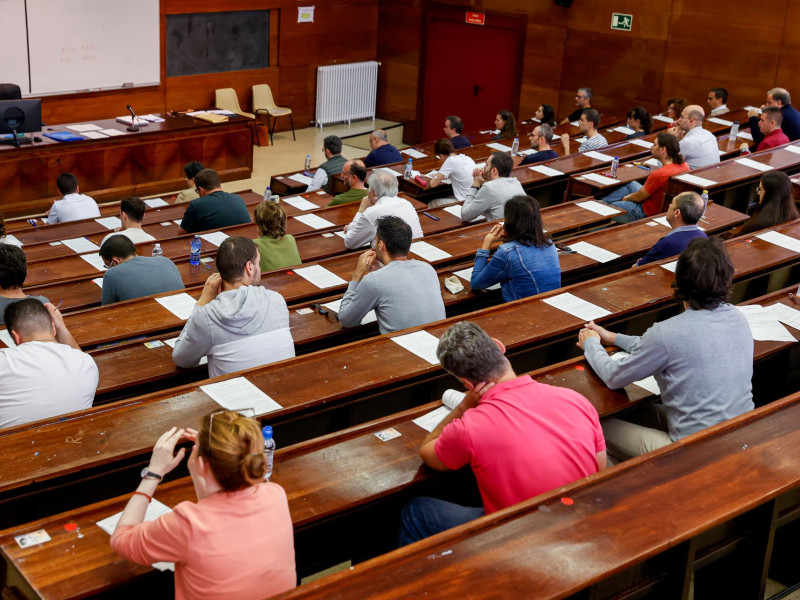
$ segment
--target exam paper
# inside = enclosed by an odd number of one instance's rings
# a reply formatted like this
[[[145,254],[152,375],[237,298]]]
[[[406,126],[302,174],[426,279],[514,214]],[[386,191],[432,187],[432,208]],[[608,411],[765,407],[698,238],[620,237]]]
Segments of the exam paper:
[[[800,154],[800,146],[792,145],[790,146],[786,146],[781,149],[797,154]]]
[[[652,147],[653,143],[649,141],[637,138],[633,138],[635,139],[627,140],[628,144],[632,144],[638,146],[648,149]]]
[[[407,148],[400,151],[400,152],[409,156],[417,159],[422,158],[426,158],[427,155],[413,148]]]
[[[745,158],[742,158],[734,160],[735,163],[763,172],[768,171],[774,169],[771,166],[751,159]]]
[[[156,499],[154,499],[148,504],[145,515],[144,521],[154,521],[159,517],[172,511],[173,510]],[[101,520],[96,523],[101,529],[110,535],[113,533],[123,513],[121,512]],[[150,565],[160,571],[169,570],[174,571],[174,563],[168,562],[158,562]]]
[[[792,251],[800,253],[800,240],[799,240],[776,231],[769,231],[764,233],[754,236],[765,241]]]
[[[83,133],[84,136],[91,139],[104,139],[109,137],[98,131],[89,131]]]
[[[642,388],[655,395],[660,395],[660,389],[653,375],[638,381],[634,381],[633,384]],[[614,360],[620,360],[624,357],[630,356],[629,353],[623,351],[619,351],[610,356]]]
[[[609,162],[613,161],[614,157],[595,151],[587,151],[582,154],[599,161]]]
[[[594,173],[585,173],[580,178],[598,183],[602,185],[617,185],[620,183],[619,179],[607,177],[600,174]]]
[[[453,271],[453,274],[466,281],[470,283],[473,270],[473,266],[459,271]],[[501,285],[502,284],[498,283],[486,289],[489,290],[497,290],[501,289]]]
[[[395,343],[421,358],[432,364],[439,364],[436,352],[439,340],[436,337],[424,330],[421,330],[413,333],[397,336],[389,338]]]
[[[628,135],[634,134],[635,130],[632,129],[624,126],[619,126],[611,130]]]
[[[656,217],[651,220],[667,227],[671,229],[671,226],[664,215],[660,217]]]
[[[79,124],[69,125],[65,128],[80,133],[100,131],[102,128],[94,124],[90,124]]]
[[[717,185],[717,182],[709,179],[697,176],[690,174],[683,174],[675,177],[675,178],[691,184],[698,185],[704,187],[708,187],[712,186]]]
[[[579,121],[574,121],[576,122],[570,122],[570,125],[574,127],[579,127]]]
[[[156,208],[164,206],[170,206],[167,202],[160,198],[156,198],[152,199],[144,200],[144,201],[147,206],[152,208]]]
[[[378,170],[386,172],[396,177],[400,177],[402,174],[399,172],[395,170],[388,167],[379,167],[374,169],[374,170]]]
[[[462,218],[461,213],[462,208],[462,204],[453,204],[443,208],[443,210],[455,216],[460,219]],[[485,220],[484,216],[481,215],[469,222],[473,223]]]
[[[307,185],[311,185],[313,178],[307,176],[301,173],[297,173],[287,177],[288,179]]]
[[[429,262],[433,262],[439,260],[443,260],[452,257],[452,255],[444,251],[429,243],[422,241],[412,242],[409,251]]]
[[[80,237],[65,240],[61,240],[61,243],[77,253],[90,252],[97,252],[101,249],[97,245],[85,238]]]
[[[662,122],[670,123],[674,122],[672,118],[661,115],[652,115],[652,119],[658,120]]]
[[[620,210],[606,204],[592,200],[577,202],[576,205],[582,208],[604,216],[608,216],[620,214]]]
[[[101,277],[97,278],[95,278],[91,280],[92,282],[93,283],[102,289],[103,285],[103,278]]]
[[[737,137],[753,141],[753,137],[751,133],[747,131],[740,131],[737,136]]]
[[[102,133],[106,135],[107,136],[112,137],[126,135],[125,131],[121,131],[116,129],[112,129],[108,128],[110,129],[104,129],[99,132]]]
[[[511,147],[506,145],[495,142],[494,143],[490,143],[486,144],[487,147],[496,150],[504,152],[509,152],[513,149]]]
[[[303,211],[314,210],[318,209],[319,206],[301,197],[294,196],[296,197],[286,197],[282,198],[283,202]]]
[[[771,311],[767,311],[762,305],[749,305],[745,306],[735,306],[746,318],[751,331],[754,341],[770,341],[793,342],[797,340],[785,328]]]
[[[215,232],[209,233],[199,235],[200,238],[218,247],[220,246],[223,241],[229,237],[226,233],[219,231]]]
[[[313,265],[307,267],[295,268],[294,272],[308,281],[312,284],[322,289],[339,286],[346,286],[347,282],[343,279],[320,265]]]
[[[121,220],[115,216],[109,216],[111,217],[98,218],[94,219],[97,223],[101,225],[107,229],[112,230],[116,228],[121,228],[122,224]]]
[[[658,160],[654,158],[647,159],[649,160],[644,161],[644,164],[657,169],[661,167],[662,163]]]
[[[594,304],[577,297],[570,293],[562,293],[542,300],[543,302],[578,318],[586,322],[594,320],[611,314],[611,312]]]
[[[432,432],[439,424],[443,420],[453,411],[445,406],[440,406],[432,411],[413,420],[412,422],[429,432]]]
[[[799,311],[781,303],[776,303],[764,308],[766,310],[781,322],[795,329],[800,330],[800,311]]]
[[[569,247],[577,253],[602,263],[610,262],[621,257],[617,254],[604,249],[587,242],[582,241],[580,242],[571,243]]]
[[[307,214],[305,215],[298,215],[291,217],[310,227],[316,230],[321,229],[335,227],[335,224],[314,214]]]
[[[102,258],[100,257],[99,253],[80,254],[80,258],[84,260],[92,266],[99,271],[105,271],[106,269],[105,265]]]
[[[19,247],[23,246],[22,242],[12,234],[6,234],[2,239],[2,243]]]
[[[341,299],[337,299],[337,300],[330,302],[322,304],[323,307],[334,312],[338,314],[340,311]],[[361,321],[361,325],[365,325],[377,321],[377,317],[375,311],[371,309],[365,316]]]
[[[711,117],[706,119],[709,123],[710,122],[729,127],[733,125],[733,122],[729,120],[723,119],[716,117]]]
[[[10,333],[7,329],[2,329],[0,332],[0,341],[8,347],[11,348],[15,347],[13,340]]]
[[[185,292],[171,296],[156,298],[154,299],[178,318],[183,320],[187,320],[191,314],[196,302],[194,298]]]
[[[660,266],[665,269],[671,272],[675,273],[677,262],[677,260],[666,263],[660,265]]]
[[[536,165],[528,167],[529,169],[540,173],[547,176],[551,176],[555,177],[564,175],[564,173],[556,169],[543,165]]]
[[[262,415],[283,408],[282,406],[244,377],[237,377],[220,382],[201,386],[201,390],[224,408],[237,411],[247,409],[253,409],[256,415]]]

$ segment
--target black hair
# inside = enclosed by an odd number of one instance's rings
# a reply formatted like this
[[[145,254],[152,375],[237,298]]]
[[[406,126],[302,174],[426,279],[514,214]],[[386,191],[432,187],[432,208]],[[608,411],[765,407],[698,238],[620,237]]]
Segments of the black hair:
[[[378,219],[376,225],[376,234],[378,239],[386,245],[386,249],[390,256],[407,256],[412,242],[412,231],[410,226],[401,218],[396,216],[388,215]]]
[[[533,246],[541,248],[552,244],[544,232],[542,224],[539,205],[536,199],[527,195],[517,195],[508,200],[504,207],[504,227],[508,241],[516,241],[524,245]]]
[[[717,238],[694,238],[678,258],[673,286],[675,290],[675,296],[678,301],[687,302],[692,310],[713,310],[727,301],[728,296],[734,273],[734,268],[722,242]]]

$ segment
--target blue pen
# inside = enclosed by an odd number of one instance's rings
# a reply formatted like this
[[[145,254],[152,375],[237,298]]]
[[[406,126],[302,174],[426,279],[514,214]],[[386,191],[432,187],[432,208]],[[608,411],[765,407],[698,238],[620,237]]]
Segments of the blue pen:
[[[57,311],[62,305],[64,300],[62,299],[56,307]]]
[[[641,169],[649,171],[651,169],[647,166],[643,165],[639,165],[637,164],[636,166]]]
[[[430,214],[426,212],[421,213],[433,220],[439,221],[441,220],[437,217]]]
[[[206,262],[202,262],[202,260],[200,264],[202,264],[206,269],[210,270],[210,268]]]

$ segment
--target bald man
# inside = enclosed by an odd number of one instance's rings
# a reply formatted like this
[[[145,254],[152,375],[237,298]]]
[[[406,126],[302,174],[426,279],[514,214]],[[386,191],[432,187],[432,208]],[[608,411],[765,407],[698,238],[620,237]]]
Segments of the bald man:
[[[380,129],[374,131],[370,134],[369,143],[372,150],[363,161],[366,168],[370,168],[393,163],[402,162],[404,159],[400,152],[388,142],[388,136],[384,130]]]
[[[716,137],[709,131],[703,128],[703,122],[705,118],[705,113],[702,107],[698,105],[690,105],[685,107],[677,121],[677,127],[670,131],[680,138],[680,151],[691,170],[719,163],[719,150]]]

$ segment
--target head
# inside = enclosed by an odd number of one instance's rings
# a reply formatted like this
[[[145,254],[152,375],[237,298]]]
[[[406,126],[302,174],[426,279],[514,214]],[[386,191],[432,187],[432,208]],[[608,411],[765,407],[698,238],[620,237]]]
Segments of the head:
[[[76,193],[78,193],[79,187],[77,177],[71,173],[61,173],[57,178],[56,184],[59,191],[62,195],[66,195]]]
[[[274,239],[281,239],[285,234],[286,218],[286,214],[281,204],[274,202],[261,202],[256,208],[254,212],[254,218],[259,232],[259,236]]]
[[[434,150],[435,154],[444,157],[451,155],[455,152],[452,142],[447,138],[442,138],[437,140],[434,144]]]
[[[371,149],[375,149],[383,145],[388,144],[388,137],[386,132],[381,129],[373,131],[370,135],[369,142]]]
[[[40,339],[50,339],[55,340],[56,330],[48,310],[39,300],[32,298],[27,298],[8,305],[4,312],[4,322],[14,341],[18,345],[30,341]]]
[[[646,133],[650,133],[652,126],[652,120],[648,111],[642,107],[638,106],[629,110],[627,114],[627,126],[637,131],[643,131]]]
[[[667,210],[666,218],[671,227],[675,228],[687,225],[694,225],[698,223],[703,214],[705,206],[702,197],[695,192],[684,192],[673,197],[672,201]]]
[[[455,115],[447,116],[444,127],[444,134],[448,139],[462,134],[463,128],[463,122],[461,118]]]
[[[682,97],[674,97],[667,99],[667,105],[666,116],[677,120],[681,115],[683,110],[688,104],[688,100]]]
[[[708,92],[707,101],[708,105],[712,110],[721,106],[727,102],[728,94],[727,89],[720,87],[713,88]]]
[[[588,133],[596,132],[600,122],[600,114],[594,109],[584,109],[579,120],[579,128],[581,132]]]
[[[437,356],[443,368],[461,380],[469,389],[478,383],[497,381],[512,369],[504,354],[504,348],[477,325],[468,321],[461,321],[448,328],[439,340],[437,351]]]
[[[0,244],[0,289],[5,290],[3,291],[21,289],[27,275],[27,266],[26,257],[23,250],[19,247],[7,244]]]
[[[734,268],[722,242],[716,236],[707,238],[695,238],[680,255],[676,266],[674,287],[676,300],[687,304],[689,308],[696,310],[708,309],[713,310],[725,302],[728,296],[734,272]]]
[[[584,108],[588,108],[591,106],[591,102],[593,98],[593,92],[591,88],[586,87],[578,88],[575,98],[575,102],[577,107]]]
[[[554,125],[555,121],[555,113],[554,109],[551,105],[547,104],[541,104],[535,112],[535,116],[541,123],[550,125],[550,126]]]
[[[660,132],[657,136],[651,149],[652,156],[663,163],[671,162],[675,164],[682,164],[685,160],[680,151],[679,141],[675,135],[665,132]]]
[[[773,88],[767,92],[766,106],[772,106],[781,107],[792,104],[789,92],[783,88]]]
[[[113,235],[102,244],[99,253],[104,264],[107,268],[111,268],[122,263],[131,258],[137,256],[136,248],[132,241],[125,235]]]
[[[782,171],[776,170],[772,170],[765,173],[761,178],[757,188],[757,192],[759,199],[759,204],[777,203],[786,202],[793,202],[793,194],[791,181],[788,175]]]
[[[120,219],[124,229],[133,226],[140,227],[147,207],[144,201],[136,197],[129,197],[122,200],[120,206]]]
[[[553,131],[549,124],[543,123],[535,128],[529,135],[530,142],[533,149],[547,149],[553,137]]]
[[[495,121],[495,128],[500,130],[500,135],[504,137],[512,137],[516,135],[516,123],[515,118],[512,112],[507,110],[502,110],[497,113]]]
[[[192,188],[196,187],[194,179],[198,173],[204,169],[203,165],[197,161],[193,161],[186,164],[183,169],[185,174],[185,179],[187,183],[187,188]]]
[[[326,157],[329,158],[333,156],[341,154],[342,148],[342,141],[337,135],[331,135],[324,138],[323,143],[323,151]]]
[[[378,219],[376,225],[376,239],[375,248],[380,261],[385,264],[395,259],[407,257],[412,241],[412,232],[411,228],[402,218],[395,216],[385,216]]]
[[[362,189],[367,176],[367,171],[362,160],[348,160],[343,167],[342,176],[348,187]]]
[[[764,135],[766,135],[777,129],[780,129],[783,121],[783,114],[781,109],[776,106],[766,106],[762,111],[759,120],[758,125],[760,132]]]
[[[228,285],[261,285],[260,258],[258,248],[252,240],[239,236],[228,236],[219,247],[216,258],[217,268],[223,282]]]
[[[395,197],[398,193],[398,185],[396,177],[384,171],[379,170],[375,170],[370,174],[369,181],[369,195],[372,202],[374,203],[384,197]]]
[[[702,127],[703,122],[705,115],[703,108],[698,105],[690,105],[685,107],[677,121],[679,127],[685,132],[687,132],[697,127]]]
[[[486,166],[484,169],[484,179],[490,181],[502,177],[509,177],[513,167],[513,160],[510,155],[503,152],[494,151],[486,162]]]
[[[507,201],[504,207],[504,229],[508,240],[531,246],[543,247],[551,244],[543,230],[539,204],[535,199],[527,195],[517,195]]]
[[[221,182],[218,174],[215,170],[206,168],[196,174],[194,179],[197,193],[202,197],[217,190],[221,189]]]
[[[224,491],[230,492],[237,491],[262,482],[267,468],[266,456],[264,454],[264,439],[258,422],[235,411],[222,410],[212,413],[204,418],[188,462],[188,467],[193,479],[212,477]]]
[[[791,182],[788,175],[782,171],[772,170],[767,172],[762,176],[757,189],[759,200],[759,205],[743,228],[745,232],[755,231],[797,219],[800,215],[794,200]]]

